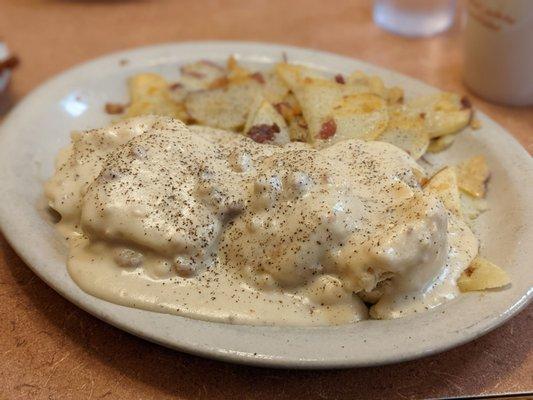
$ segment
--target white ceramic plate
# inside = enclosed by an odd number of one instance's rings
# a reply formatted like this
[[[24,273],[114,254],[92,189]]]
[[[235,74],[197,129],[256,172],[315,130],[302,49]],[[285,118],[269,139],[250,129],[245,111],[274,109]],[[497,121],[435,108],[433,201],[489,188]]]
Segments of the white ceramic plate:
[[[0,96],[2,93],[6,88],[8,84],[11,73],[11,71],[7,70],[0,73]],[[4,42],[0,42],[0,60],[2,60],[8,57],[9,55],[9,51],[7,47]]]
[[[99,318],[124,330],[169,347],[207,357],[264,366],[307,368],[322,368],[377,365],[411,359],[442,351],[471,340],[498,326],[525,306],[532,296],[532,276],[531,269],[533,234],[532,208],[527,203],[533,201],[533,168],[530,156],[508,133],[484,115],[477,114],[484,126],[481,130],[463,132],[450,150],[434,158],[432,162],[452,161],[480,153],[486,155],[493,173],[488,198],[490,209],[479,219],[476,229],[482,244],[481,253],[506,269],[512,278],[512,285],[505,290],[466,294],[439,308],[416,316],[387,321],[368,321],[340,327],[305,328],[239,326],[208,322],[128,308],[103,301],[82,292],[69,277],[65,266],[66,248],[47,216],[42,195],[42,182],[53,173],[53,159],[60,147],[69,143],[69,131],[103,126],[111,120],[103,111],[103,103],[127,101],[126,78],[139,71],[157,71],[171,79],[179,77],[179,65],[203,58],[223,62],[231,53],[253,64],[267,64],[279,60],[285,51],[290,61],[305,63],[320,69],[345,73],[358,69],[382,76],[387,84],[398,84],[406,88],[408,95],[427,93],[435,90],[413,79],[351,59],[317,51],[267,44],[231,42],[196,42],[147,47],[103,57],[67,71],[41,86],[20,103],[5,121],[0,131],[0,225],[9,242],[35,273],[67,299]]]

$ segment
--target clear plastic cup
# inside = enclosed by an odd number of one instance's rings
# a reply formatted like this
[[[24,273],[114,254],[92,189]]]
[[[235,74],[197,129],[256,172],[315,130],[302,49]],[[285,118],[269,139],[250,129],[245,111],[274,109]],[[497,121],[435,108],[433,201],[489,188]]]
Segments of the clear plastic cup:
[[[447,30],[453,25],[456,5],[456,0],[375,0],[374,4],[373,17],[376,24],[382,28],[396,34],[413,37],[431,36]]]

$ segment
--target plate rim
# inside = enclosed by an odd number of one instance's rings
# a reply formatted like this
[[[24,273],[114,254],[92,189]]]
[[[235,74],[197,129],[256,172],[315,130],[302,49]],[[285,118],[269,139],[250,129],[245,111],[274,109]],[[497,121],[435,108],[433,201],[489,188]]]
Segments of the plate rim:
[[[170,343],[137,330],[107,315],[103,315],[98,309],[51,283],[36,265],[33,258],[17,240],[13,230],[5,228],[8,224],[7,208],[0,204],[0,228],[9,244],[32,271],[50,287],[70,302],[94,316],[120,329],[150,341],[188,353],[219,360],[258,366],[293,368],[333,368],[373,366],[405,361],[442,352],[475,339],[498,327],[527,306],[533,297],[533,289],[527,293],[510,308],[493,319],[481,329],[464,334],[456,339],[448,341],[445,345],[436,346],[421,353],[413,353],[399,357],[389,356],[376,361],[371,360],[335,359],[291,359],[271,357],[259,357],[250,353],[228,352],[218,348],[201,347],[177,342]],[[111,63],[124,58],[130,58],[148,51],[193,47],[218,47],[229,55],[251,45],[256,49],[265,48],[272,51],[312,54],[317,59],[323,56],[336,59],[344,63],[356,62],[378,72],[391,73],[396,77],[416,83],[427,90],[438,90],[436,88],[409,76],[347,56],[310,48],[306,48],[262,42],[242,41],[189,41],[187,42],[174,42],[138,47],[101,56],[74,66],[50,78],[27,94],[5,118],[0,127],[0,147],[7,136],[6,127],[14,123],[25,104],[29,104],[55,85],[60,86],[64,79],[75,75],[92,66],[102,63]],[[477,112],[481,118],[488,121],[502,131],[513,150],[530,156],[513,136],[483,113]],[[222,325],[221,323],[187,319],[195,324],[213,324]],[[279,329],[276,327],[249,327],[253,329]],[[303,328],[307,329],[330,329],[328,328]],[[317,65],[322,64],[317,60]]]

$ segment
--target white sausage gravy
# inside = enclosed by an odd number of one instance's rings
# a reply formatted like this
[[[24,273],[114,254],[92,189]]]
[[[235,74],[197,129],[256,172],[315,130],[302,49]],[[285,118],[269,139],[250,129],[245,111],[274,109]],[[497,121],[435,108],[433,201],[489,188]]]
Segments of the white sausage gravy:
[[[280,146],[257,143],[243,135],[202,127],[190,127],[170,118],[150,116],[134,118],[105,128],[72,134],[72,144],[58,155],[56,173],[46,184],[45,191],[50,206],[62,216],[58,228],[69,243],[68,271],[75,282],[89,294],[122,305],[201,319],[244,324],[288,325],[329,325],[349,323],[369,318],[389,319],[427,310],[459,295],[455,281],[477,253],[478,242],[468,227],[444,208],[440,200],[423,191],[419,183],[425,174],[421,167],[403,151],[387,143],[347,140],[319,150],[301,142]],[[369,310],[363,300],[374,304]]]

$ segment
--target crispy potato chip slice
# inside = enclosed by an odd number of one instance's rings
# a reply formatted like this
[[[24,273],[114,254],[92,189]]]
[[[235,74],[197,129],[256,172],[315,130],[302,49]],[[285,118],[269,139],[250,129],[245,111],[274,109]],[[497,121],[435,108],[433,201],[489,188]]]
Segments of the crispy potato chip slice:
[[[490,176],[490,172],[484,156],[480,155],[471,158],[457,165],[456,170],[459,188],[463,191],[472,196],[477,198],[485,196],[486,190],[486,183]]]
[[[130,78],[128,83],[129,89],[130,103],[123,118],[127,118],[144,115],[153,114],[173,117],[186,121],[188,117],[183,104],[173,100],[170,91],[168,82],[164,78],[159,75],[151,73],[142,73],[134,76]]]
[[[444,205],[450,212],[458,217],[462,218],[460,195],[457,183],[457,179],[455,171],[452,167],[445,167],[430,178],[428,182],[424,186],[424,191],[431,193],[440,199]]]
[[[244,126],[251,107],[254,101],[261,92],[261,84],[252,79],[248,79],[242,82],[231,84],[225,87],[202,91],[192,92],[186,97],[185,104],[188,113],[197,123],[217,128],[231,130],[238,130]]]
[[[455,140],[457,135],[457,133],[453,134],[451,134],[431,139],[427,149],[428,152],[435,153],[441,152],[451,146]]]
[[[483,258],[478,256],[472,262],[466,270],[462,273],[457,282],[459,289],[464,292],[471,291],[475,291],[498,288],[508,285],[511,281],[507,273],[498,266]]]
[[[406,104],[410,112],[417,113],[425,118],[425,127],[430,138],[434,138],[455,133],[463,129],[469,124],[472,114],[472,109],[469,103],[456,94],[450,93],[440,93],[432,95],[417,97]]]
[[[424,128],[424,121],[420,116],[411,114],[404,113],[401,108],[389,108],[389,118],[387,126],[384,132],[379,135],[375,140],[387,142],[392,144],[404,150],[415,159],[419,158],[426,152],[430,140]]]
[[[277,126],[277,128],[270,131],[265,133],[271,134],[272,138],[265,138],[264,142],[272,142],[278,144],[284,144],[290,142],[289,129],[282,115],[267,101],[260,98],[254,102],[254,106],[250,112],[247,119],[243,133],[249,136],[254,131],[258,130],[253,128],[256,127],[265,125],[268,126]],[[251,136],[254,140],[253,134]]]

